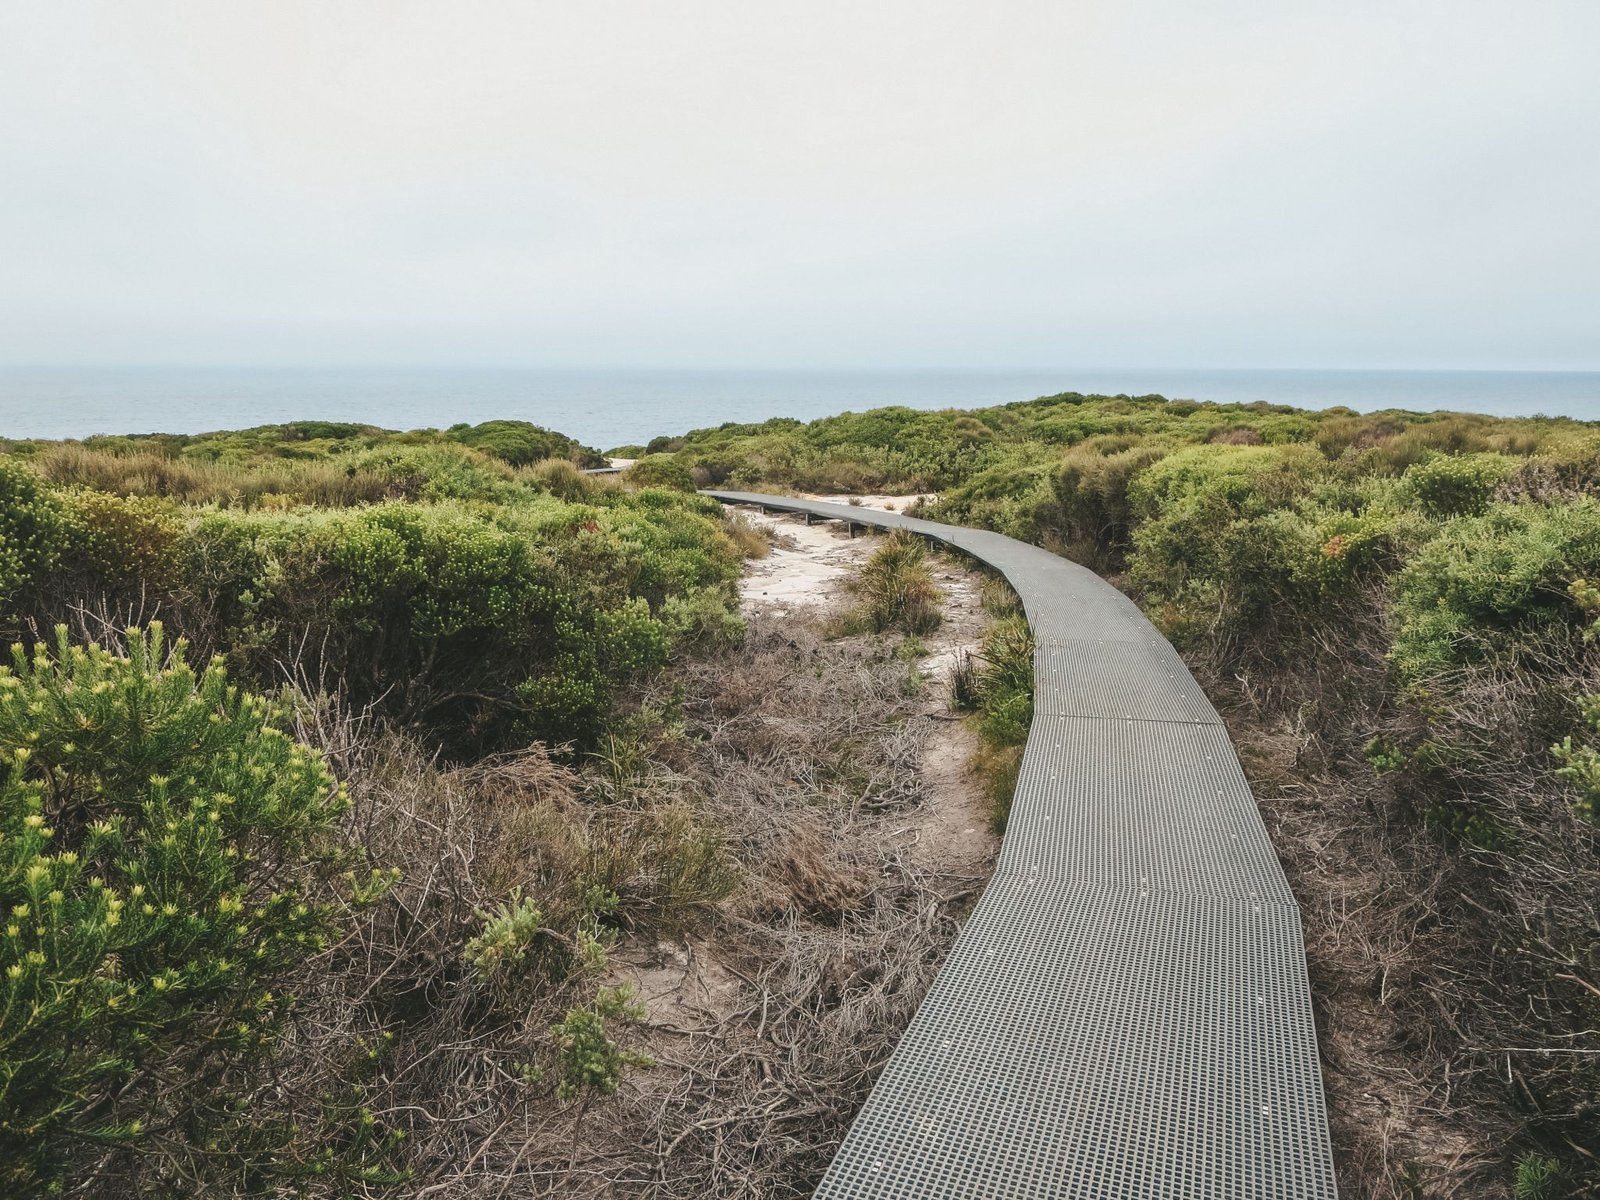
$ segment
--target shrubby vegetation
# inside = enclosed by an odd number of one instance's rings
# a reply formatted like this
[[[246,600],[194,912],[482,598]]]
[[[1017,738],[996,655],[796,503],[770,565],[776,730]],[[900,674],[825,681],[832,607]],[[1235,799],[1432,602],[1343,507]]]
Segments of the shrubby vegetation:
[[[1319,830],[1281,844],[1307,913],[1357,911],[1358,932],[1313,914],[1309,950],[1332,1023],[1335,1138],[1346,1150],[1349,1190],[1425,1194],[1435,1169],[1442,1188],[1507,1192],[1515,1177],[1592,1175],[1600,1097],[1600,875],[1594,827],[1600,653],[1591,632],[1600,606],[1600,433],[1578,420],[1391,411],[1374,414],[1068,394],[969,412],[896,409],[698,430],[650,447],[684,465],[698,482],[756,490],[938,492],[918,513],[1022,536],[1090,565],[1126,586],[1189,657],[1228,713],[1264,795],[1307,796],[1277,816],[1293,831],[1316,819]],[[1009,722],[1002,623],[975,669],[958,681],[999,748]],[[1378,1136],[1359,1096],[1372,1090],[1408,1115]],[[1452,1166],[1440,1155],[1440,1134],[1470,1129],[1471,1145]],[[1451,1080],[1446,1100],[1396,1086],[1404,1078]],[[1373,1028],[1402,1048],[1374,1067]]]
[[[950,681],[952,708],[974,714],[982,741],[973,765],[989,796],[993,829],[1000,835],[1005,831],[1033,714],[1033,637],[1016,595],[999,576],[990,576],[983,582],[982,605],[991,622],[977,652],[958,661]]]
[[[630,490],[580,474],[569,458],[528,459],[553,450],[587,458],[569,439],[511,421],[434,433],[393,435],[353,426],[313,423],[191,438],[94,438],[83,444],[20,445],[0,461],[0,633],[30,641],[60,621],[94,633],[94,623],[161,617],[206,656],[221,655],[243,680],[337,688],[353,703],[374,705],[458,756],[536,740],[584,749],[594,743],[619,684],[659,668],[676,648],[713,643],[738,631],[732,601],[740,554],[715,504],[677,491]]]
[[[351,1194],[423,1179],[456,1196],[528,1171],[559,1172],[575,1153],[566,1104],[583,1111],[643,1059],[637,1003],[609,973],[622,935],[674,936],[719,903],[761,967],[755,1001],[733,1042],[702,1038],[704,1076],[647,1102],[679,1123],[666,1156],[716,1172],[728,1096],[740,1097],[740,1155],[809,1178],[932,967],[936,903],[851,834],[853,818],[910,804],[901,663],[859,672],[825,644],[786,635],[740,649],[734,578],[762,537],[692,494],[693,486],[935,493],[923,515],[998,529],[1080,559],[1126,586],[1187,655],[1229,716],[1302,901],[1347,1191],[1541,1194],[1592,1172],[1600,1097],[1600,879],[1594,816],[1600,795],[1600,433],[1571,420],[1221,405],[1070,394],[972,412],[879,411],[721,428],[654,440],[624,479],[584,476],[596,456],[559,435],[514,421],[406,434],[320,421],[193,437],[153,436],[0,445],[0,633],[23,646],[0,685],[0,1026],[0,1182],[8,1193],[92,1194],[110,1179],[144,1194]],[[1031,706],[1027,627],[992,588],[990,636],[954,686],[985,734],[985,771],[1001,822]],[[917,542],[882,548],[860,619],[914,636],[930,606]],[[611,1143],[580,1146],[596,1176],[629,1187],[668,1160],[638,1160],[623,1123]],[[828,1085],[790,1098],[827,1112],[771,1125],[770,1078],[785,1070]],[[455,1116],[480,1102],[519,1129],[514,1140]],[[779,680],[786,705],[811,704],[803,729],[777,720]],[[605,1103],[645,1119],[625,1087]],[[174,657],[153,622],[190,644]],[[1367,1093],[1394,1114],[1375,1127]]]
[[[283,1122],[255,1120],[234,1088],[252,1064],[271,1056],[291,1008],[278,986],[306,958],[324,951],[354,909],[378,900],[395,875],[373,868],[358,876],[356,857],[340,849],[330,827],[349,802],[320,757],[283,733],[283,711],[228,684],[218,663],[197,677],[187,665],[182,641],[167,651],[159,628],[130,635],[127,655],[73,645],[63,627],[53,648],[15,649],[13,665],[0,671],[0,884],[0,909],[8,923],[0,940],[0,1178],[11,1195],[58,1188],[85,1148],[116,1152],[182,1128],[188,1150],[228,1156],[222,1174],[290,1175],[304,1168],[378,1181],[386,1175],[366,1160],[386,1139],[371,1129],[354,1145],[300,1144]],[[156,1177],[173,1187],[189,1173],[169,1158]]]
[[[629,721],[618,700],[671,664],[722,651],[740,639],[736,582],[742,554],[765,550],[761,536],[695,495],[583,475],[594,455],[561,436],[516,421],[405,434],[311,421],[228,434],[9,444],[0,455],[0,636],[16,644],[11,668],[0,667],[0,977],[0,1189],[9,1194],[344,1194],[402,1184],[417,1164],[392,1088],[406,1029],[435,1015],[461,1037],[502,1046],[497,1062],[533,1102],[578,1102],[616,1089],[624,1070],[648,1058],[627,1044],[642,1009],[626,988],[607,981],[609,954],[622,929],[672,931],[740,880],[717,825],[684,802],[644,802],[625,774],[581,804],[558,761],[602,779]],[[458,871],[462,845],[434,843],[463,790],[508,791],[470,774],[505,752],[569,800],[534,804],[458,832],[495,852],[483,870],[440,891],[437,876]],[[534,1015],[515,1037],[493,1032]]]

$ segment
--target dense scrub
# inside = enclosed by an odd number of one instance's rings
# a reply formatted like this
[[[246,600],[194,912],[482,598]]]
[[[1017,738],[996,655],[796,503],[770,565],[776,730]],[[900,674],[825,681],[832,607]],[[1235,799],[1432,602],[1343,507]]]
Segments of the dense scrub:
[[[1592,629],[1600,604],[1600,431],[1573,420],[1197,404],[1146,397],[1061,396],[965,413],[891,410],[698,431],[661,445],[705,483],[827,490],[939,490],[922,515],[993,528],[1049,546],[1119,579],[1188,655],[1230,716],[1307,912],[1344,1187],[1358,1194],[1559,1194],[1600,1180],[1600,864],[1594,820],[1600,659]],[[968,702],[991,708],[974,673]]]
[[[0,891],[17,927],[0,947],[4,986],[21,999],[0,1016],[0,1134],[7,1194],[132,1195],[520,1195],[793,1196],[807,1193],[927,984],[973,882],[912,869],[901,856],[905,814],[920,801],[918,695],[912,668],[889,653],[874,661],[793,621],[676,665],[614,715],[603,751],[571,765],[537,747],[444,768],[408,733],[324,697],[275,704],[228,686],[217,666],[198,676],[141,635],[120,655],[67,647],[21,660],[0,692],[0,747],[13,757]],[[672,978],[688,1004],[669,1007]]]
[[[740,554],[715,504],[680,492],[618,488],[594,482],[561,458],[514,468],[506,458],[570,445],[556,435],[498,422],[417,442],[414,434],[385,440],[344,427],[284,427],[313,437],[214,435],[171,448],[164,439],[90,439],[93,444],[37,446],[0,462],[0,634],[32,641],[60,621],[84,634],[158,617],[187,637],[203,657],[219,655],[247,681],[338,690],[355,704],[372,703],[457,756],[535,740],[592,745],[619,684],[659,668],[675,650],[733,635],[738,625],[730,607]]]
[[[463,789],[520,799],[602,748],[615,746],[619,697],[666,666],[738,641],[735,577],[758,538],[694,495],[593,481],[575,467],[588,456],[566,438],[515,422],[412,435],[313,423],[197,438],[90,439],[87,444],[14,444],[0,459],[0,634],[17,643],[12,668],[0,668],[0,907],[11,919],[0,942],[0,1189],[10,1194],[270,1194],[396,1187],[417,1170],[402,1142],[412,1125],[381,1111],[388,1046],[408,1024],[433,1018],[475,1029],[528,1094],[560,1102],[609,1093],[643,1058],[619,1039],[644,1010],[622,985],[605,982],[606,950],[621,928],[675,928],[694,907],[722,899],[738,881],[720,832],[681,803],[528,804],[453,829],[450,804]],[[465,845],[427,840],[448,829],[488,852],[482,873],[438,892]],[[373,796],[399,776],[415,825],[401,839]],[[385,936],[411,961],[374,978]],[[541,1014],[516,1037],[503,1030],[508,1013]],[[473,766],[493,751],[513,751],[522,765]],[[307,742],[329,750],[349,790]],[[165,648],[162,624],[187,638]]]
[[[766,553],[765,535],[662,475],[595,481],[564,457],[517,463],[507,441],[302,426],[203,439],[16,446],[0,459],[0,626],[19,646],[0,683],[0,1137],[0,1191],[16,1196],[519,1195],[793,1196],[808,1192],[935,969],[973,882],[906,864],[900,844],[906,813],[921,802],[918,679],[902,656],[824,639],[802,624],[747,632],[734,607],[740,557]],[[711,1008],[662,1010],[660,955],[684,955]],[[894,601],[894,622],[927,625],[937,597],[912,589]],[[917,545],[883,567],[900,583],[917,579]]]

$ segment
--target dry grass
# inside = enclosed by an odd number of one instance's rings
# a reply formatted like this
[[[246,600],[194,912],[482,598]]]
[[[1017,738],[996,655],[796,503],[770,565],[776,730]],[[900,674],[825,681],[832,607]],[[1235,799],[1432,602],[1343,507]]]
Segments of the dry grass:
[[[770,552],[773,542],[770,532],[757,525],[744,513],[729,510],[723,518],[723,530],[733,542],[742,557],[750,559],[764,559]]]
[[[981,880],[928,873],[910,862],[896,833],[924,795],[918,760],[925,730],[908,668],[889,658],[865,662],[860,647],[828,643],[812,628],[755,623],[743,647],[683,668],[643,701],[630,731],[579,771],[560,766],[538,748],[462,770],[441,770],[411,742],[325,703],[301,708],[302,734],[326,750],[353,787],[345,834],[376,864],[399,864],[405,878],[340,944],[308,964],[291,986],[301,999],[293,1035],[270,1082],[253,1089],[254,1110],[300,1119],[309,1138],[327,1111],[318,1097],[360,1086],[378,1129],[405,1132],[396,1154],[411,1176],[399,1191],[417,1197],[796,1197],[808,1194],[931,980]],[[729,986],[693,1020],[649,1020],[630,1036],[656,1063],[629,1073],[618,1092],[562,1101],[527,1068],[553,1069],[551,1024],[595,987],[572,963],[571,931],[585,919],[585,894],[602,882],[621,899],[606,922],[620,934],[608,979],[627,981],[631,963],[667,952],[711,956]],[[463,963],[462,950],[489,909],[515,892],[538,902],[547,929],[524,976],[489,988]],[[331,1180],[311,1194],[383,1195],[381,1184]]]
[[[903,530],[891,533],[848,582],[847,587],[857,598],[857,604],[846,623],[876,633],[898,630],[909,635],[926,635],[938,628],[943,618],[943,596],[927,567],[927,546],[921,537]]]
[[[251,508],[297,503],[342,507],[375,502],[392,496],[392,484],[370,473],[350,470],[345,464],[321,461],[252,462],[247,465],[207,462],[167,457],[151,453],[114,454],[90,449],[71,442],[51,445],[32,460],[36,468],[50,482],[70,486],[81,486],[120,495],[165,497],[187,503],[210,503]]]
[[[517,471],[517,477],[531,482],[542,490],[563,500],[572,503],[582,502],[599,485],[595,482],[602,477],[585,475],[570,459],[552,458],[539,461]]]

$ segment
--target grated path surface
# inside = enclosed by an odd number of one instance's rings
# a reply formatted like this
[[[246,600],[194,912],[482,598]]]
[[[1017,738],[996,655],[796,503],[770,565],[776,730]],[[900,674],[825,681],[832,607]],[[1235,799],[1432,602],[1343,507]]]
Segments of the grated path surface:
[[[1035,638],[1035,711],[997,871],[815,1193],[826,1200],[998,1200],[1008,1198],[1224,1200],[1333,1199],[1336,1193],[1299,913],[1234,751],[1216,713],[1174,650],[1128,598],[1080,565],[1002,535],[844,505],[741,492],[707,491],[712,498],[873,527],[908,529],[960,549],[1001,572],[1020,595]]]

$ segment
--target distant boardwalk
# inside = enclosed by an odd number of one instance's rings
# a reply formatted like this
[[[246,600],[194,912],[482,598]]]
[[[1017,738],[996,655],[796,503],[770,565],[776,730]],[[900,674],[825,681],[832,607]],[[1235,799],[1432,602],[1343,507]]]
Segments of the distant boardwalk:
[[[1299,914],[1226,731],[1178,655],[1131,601],[1085,568],[1009,537],[862,508],[740,492],[708,491],[715,499],[887,528],[906,528],[956,547],[1002,572],[1022,599],[1036,639],[1034,716],[997,871],[816,1192],[823,1198],[1162,1198],[1166,1200],[1333,1198],[1336,1194]]]

